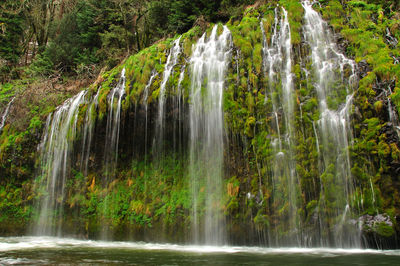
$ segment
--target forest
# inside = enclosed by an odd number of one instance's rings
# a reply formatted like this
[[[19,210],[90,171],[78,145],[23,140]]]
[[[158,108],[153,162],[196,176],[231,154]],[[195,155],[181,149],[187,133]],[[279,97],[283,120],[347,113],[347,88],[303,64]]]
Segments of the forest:
[[[105,0],[98,1],[58,0],[49,0],[19,1],[8,0],[1,3],[0,23],[2,32],[0,41],[1,61],[0,77],[3,83],[26,77],[47,78],[51,77],[64,78],[86,78],[93,79],[103,67],[110,69],[122,61],[126,56],[136,53],[161,39],[184,33],[197,24],[220,21],[225,22],[232,16],[240,14],[245,5],[249,5],[253,1],[238,1],[234,0],[216,1],[157,1]]]

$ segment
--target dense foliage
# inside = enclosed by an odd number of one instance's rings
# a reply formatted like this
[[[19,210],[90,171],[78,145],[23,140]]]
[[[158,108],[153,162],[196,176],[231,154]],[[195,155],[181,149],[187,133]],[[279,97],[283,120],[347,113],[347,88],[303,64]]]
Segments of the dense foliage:
[[[18,78],[25,72],[31,75],[42,75],[47,76],[55,72],[71,76],[82,74],[92,77],[104,66],[113,67],[123,58],[129,54],[137,52],[159,39],[189,30],[196,22],[198,18],[208,22],[225,21],[242,6],[253,2],[248,0],[240,0],[207,1],[201,0],[192,1],[164,0],[143,1],[133,0],[63,0],[59,1],[49,0],[26,0],[22,1],[6,0],[1,3],[0,23],[1,27],[0,41],[1,63],[0,77],[2,81]],[[16,66],[30,66],[27,70]],[[9,75],[11,70],[15,71],[14,76]]]

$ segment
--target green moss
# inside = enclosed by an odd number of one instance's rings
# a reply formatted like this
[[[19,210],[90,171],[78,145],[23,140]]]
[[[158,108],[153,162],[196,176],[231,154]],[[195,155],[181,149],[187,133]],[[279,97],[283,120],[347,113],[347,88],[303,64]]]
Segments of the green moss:
[[[15,94],[14,87],[14,85],[9,83],[3,83],[5,84],[0,84],[0,103],[5,104],[9,102],[11,97]]]
[[[42,122],[42,121],[39,116],[34,116],[31,120],[29,125],[28,130],[31,134],[33,134],[37,132],[41,129],[43,123]]]
[[[318,107],[318,102],[316,98],[314,96],[312,99],[311,97],[308,101],[307,100],[303,106],[303,110],[306,112],[309,112]]]
[[[31,198],[32,188],[30,183],[26,182],[20,188],[10,184],[5,186],[0,186],[0,222],[3,224],[12,223],[13,220],[17,227],[21,223],[23,224],[28,222],[33,210],[31,203]],[[5,228],[0,228],[3,230]]]
[[[390,145],[391,153],[391,157],[396,161],[400,161],[400,151],[399,147],[394,143],[391,143]]]
[[[379,223],[374,226],[374,230],[377,231],[375,232],[381,236],[386,237],[390,237],[394,235],[395,233],[394,229],[393,227],[386,224],[387,223],[381,222],[383,223]]]
[[[245,125],[246,129],[245,127],[245,132],[248,137],[252,137],[254,136],[253,133],[253,128],[255,124],[256,121],[254,117],[249,117],[246,121]]]
[[[374,104],[375,111],[378,113],[380,113],[382,110],[383,105],[382,101],[376,101]]]
[[[301,35],[300,37],[301,30],[304,11],[304,10],[300,2],[301,1],[287,0],[280,0],[279,3],[282,6],[287,10],[288,14],[288,18],[290,26],[291,33],[291,37],[292,45],[299,45],[301,42]]]
[[[262,65],[262,47],[261,43],[259,43],[255,45],[254,48],[252,55],[253,60],[253,64],[257,73],[261,73]],[[256,87],[255,85],[254,87]]]
[[[269,220],[270,220],[268,216],[267,215],[263,215],[261,211],[259,211],[254,219],[254,222],[258,227],[263,228],[268,228],[270,225]]]

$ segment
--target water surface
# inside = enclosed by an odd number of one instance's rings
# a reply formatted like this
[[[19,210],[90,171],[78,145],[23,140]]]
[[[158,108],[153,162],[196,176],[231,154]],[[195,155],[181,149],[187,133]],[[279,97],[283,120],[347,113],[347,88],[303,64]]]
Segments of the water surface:
[[[398,265],[400,258],[400,250],[389,250],[385,251],[375,250],[351,249],[301,248],[263,248],[259,247],[205,246],[162,244],[155,244],[140,242],[114,242],[83,240],[46,237],[11,237],[7,238],[0,238],[0,265],[105,265],[115,265],[119,264],[128,265]]]

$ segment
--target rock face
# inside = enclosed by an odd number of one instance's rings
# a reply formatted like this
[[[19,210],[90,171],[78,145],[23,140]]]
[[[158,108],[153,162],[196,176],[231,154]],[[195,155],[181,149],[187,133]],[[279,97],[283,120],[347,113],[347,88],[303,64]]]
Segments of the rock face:
[[[386,214],[380,214],[373,216],[367,214],[362,216],[357,220],[362,223],[362,230],[369,233],[372,232],[377,232],[378,227],[382,225],[383,226],[393,227],[393,224],[390,217]]]
[[[386,248],[392,246],[398,246],[394,238],[394,234],[393,223],[390,217],[386,214],[379,214],[372,216],[367,214],[359,217],[358,222],[360,225],[365,236],[368,236],[368,243],[371,247],[380,248]]]
[[[233,20],[226,25],[208,26],[204,21],[187,33],[174,39],[164,40],[128,58],[122,65],[102,75],[95,84],[73,97],[49,115],[47,127],[39,118],[32,119],[23,133],[6,124],[0,139],[0,197],[0,232],[14,232],[6,228],[18,220],[18,232],[45,225],[38,233],[65,236],[85,236],[92,238],[219,244],[318,247],[396,247],[399,229],[396,217],[400,217],[400,148],[399,122],[400,90],[398,84],[400,69],[394,60],[400,56],[386,41],[385,25],[377,20],[364,20],[375,16],[359,2],[343,6],[335,0],[319,8],[305,1],[283,1],[250,7],[240,19]],[[41,141],[34,138],[42,132]]]
[[[369,64],[368,64],[366,60],[362,60],[357,64],[358,70],[358,74],[360,79],[364,78],[372,69]]]

